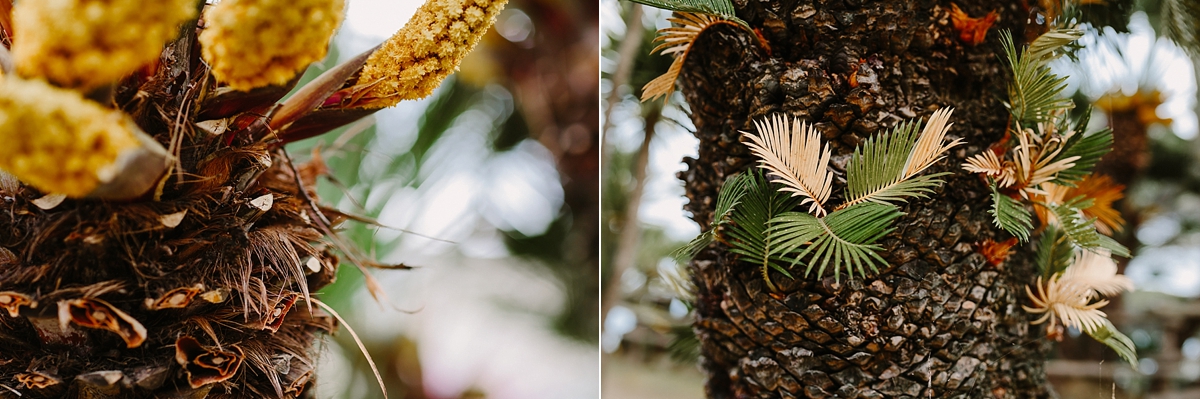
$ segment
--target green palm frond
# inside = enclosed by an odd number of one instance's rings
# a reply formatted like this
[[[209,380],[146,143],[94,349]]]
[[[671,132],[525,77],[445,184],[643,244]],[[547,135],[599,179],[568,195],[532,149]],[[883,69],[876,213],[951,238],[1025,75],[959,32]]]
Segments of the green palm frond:
[[[1136,348],[1131,339],[1115,328],[1110,321],[1104,318],[1104,325],[1086,333],[1097,341],[1104,344],[1114,350],[1122,359],[1126,361],[1136,369],[1138,364]]]
[[[1059,152],[1052,162],[1077,156],[1073,166],[1058,173],[1052,183],[1061,185],[1072,186],[1092,173],[1093,169],[1100,159],[1110,151],[1113,143],[1113,134],[1110,128],[1106,128],[1089,134],[1084,132],[1090,119],[1091,110],[1090,109],[1074,124],[1072,136],[1063,144],[1063,150]]]
[[[1200,56],[1200,3],[1193,0],[1165,0],[1161,3],[1162,11],[1161,19],[1163,34],[1193,56]]]
[[[1038,244],[1036,256],[1036,263],[1044,278],[1048,280],[1050,277],[1063,271],[1072,263],[1074,252],[1073,247],[1066,238],[1062,231],[1052,224],[1045,227],[1045,229]]]
[[[1068,28],[1058,28],[1049,31],[1041,35],[1032,42],[1026,51],[1028,57],[1046,62],[1055,59],[1066,52],[1061,51],[1065,45],[1066,46],[1083,36],[1084,32],[1080,29]]]
[[[961,139],[944,144],[945,135],[950,125],[948,121],[953,109],[943,108],[934,113],[923,131],[919,121],[910,121],[899,124],[891,132],[867,139],[854,153],[847,167],[847,202],[837,208],[842,209],[865,202],[892,204],[905,201],[906,197],[917,197],[924,198],[943,182],[938,177],[950,174],[945,172],[914,177],[942,158],[947,150],[961,143]]]
[[[736,16],[732,2],[729,0],[628,0],[633,2],[657,8],[679,12],[700,13],[719,16],[725,19],[733,21],[743,26],[748,27],[747,23]]]
[[[728,216],[741,200],[746,193],[750,178],[747,174],[736,174],[727,178],[719,192],[712,222],[707,230],[682,247],[675,250],[669,255],[680,264],[687,264],[701,250],[706,247],[715,239],[715,230],[729,221]]]
[[[731,247],[729,251],[742,256],[742,260],[760,267],[764,280],[773,291],[774,287],[767,276],[768,268],[773,268],[791,278],[790,273],[775,263],[791,261],[773,254],[771,242],[766,231],[768,221],[782,213],[793,209],[800,203],[800,197],[794,197],[785,192],[779,192],[780,184],[770,183],[760,170],[753,168],[746,173],[746,193],[730,215],[731,225],[721,232]]]
[[[789,254],[798,252],[795,257],[796,261],[811,254],[805,269],[806,276],[812,272],[814,265],[819,265],[816,274],[819,278],[832,263],[835,280],[839,280],[842,272],[853,278],[856,269],[861,277],[865,277],[867,269],[878,273],[878,266],[887,262],[877,253],[881,248],[876,241],[893,230],[892,222],[903,214],[896,206],[869,202],[859,204],[834,212],[823,218],[818,218],[806,213],[796,212],[785,213],[771,220],[768,234],[777,244],[774,253]]]
[[[1077,246],[1086,250],[1095,251],[1101,249],[1108,249],[1114,256],[1130,257],[1128,249],[1110,237],[1100,234],[1094,226],[1095,218],[1085,218],[1080,210],[1090,206],[1092,201],[1080,195],[1062,204],[1050,205],[1048,207],[1058,221],[1066,238]]]
[[[1049,121],[1052,111],[1073,107],[1071,100],[1060,95],[1066,86],[1066,78],[1054,75],[1041,58],[1030,56],[1026,50],[1024,54],[1019,54],[1010,33],[1006,31],[1001,31],[1001,42],[1014,75],[1008,87],[1008,101],[1006,105],[1015,119],[1025,125]]]
[[[1030,233],[1032,229],[1032,215],[1021,203],[1006,195],[1001,194],[994,183],[990,183],[990,187],[992,191],[992,207],[989,211],[993,216],[993,222],[999,227],[1016,237],[1022,242],[1028,241]]]
[[[687,363],[692,364],[696,363],[700,355],[700,344],[696,335],[690,324],[689,325],[677,326],[671,328],[671,332],[672,338],[666,349],[668,354],[672,360],[682,363]]]

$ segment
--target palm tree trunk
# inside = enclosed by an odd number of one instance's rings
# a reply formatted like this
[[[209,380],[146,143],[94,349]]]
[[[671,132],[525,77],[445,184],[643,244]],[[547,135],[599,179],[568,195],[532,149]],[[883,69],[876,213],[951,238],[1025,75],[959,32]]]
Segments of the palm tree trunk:
[[[984,43],[974,47],[961,41],[947,14],[951,4],[925,1],[802,1],[735,2],[738,15],[759,31],[769,50],[754,35],[730,26],[717,26],[700,35],[691,49],[680,79],[700,143],[697,159],[684,159],[689,168],[681,174],[695,221],[707,227],[719,187],[728,176],[754,166],[751,154],[739,141],[739,131],[752,131],[752,120],[774,113],[790,114],[814,122],[834,151],[833,163],[841,178],[851,150],[862,140],[907,118],[925,117],[942,105],[956,108],[950,133],[967,141],[932,169],[952,172],[943,187],[929,199],[909,201],[895,231],[881,241],[889,266],[874,277],[841,282],[802,276],[802,270],[793,270],[796,280],[772,275],[781,292],[770,293],[759,274],[720,244],[708,247],[691,264],[698,292],[696,330],[708,379],[706,391],[709,398],[832,397],[1040,398],[1052,396],[1045,380],[1044,359],[1050,347],[1042,330],[1019,305],[1026,301],[1023,287],[1033,282],[1032,246],[1021,244],[1005,262],[993,266],[978,249],[985,239],[1003,240],[1009,237],[991,223],[987,185],[958,167],[965,158],[983,150],[1003,136],[1009,116],[1002,103],[1008,70],[998,56],[997,29],[1010,29],[1020,38],[1027,12],[1014,2],[967,0],[957,5],[976,18],[994,10],[1001,15]]]

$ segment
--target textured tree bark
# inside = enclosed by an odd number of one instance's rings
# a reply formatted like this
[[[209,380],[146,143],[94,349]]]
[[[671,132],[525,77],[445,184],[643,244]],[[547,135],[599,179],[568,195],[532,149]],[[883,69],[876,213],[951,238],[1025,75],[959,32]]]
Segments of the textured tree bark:
[[[1050,347],[1043,331],[1019,305],[1025,302],[1024,285],[1034,283],[1033,246],[1018,246],[1008,260],[995,267],[979,252],[979,242],[1009,238],[991,223],[989,192],[984,182],[960,169],[961,162],[1002,138],[1009,116],[1001,102],[1009,76],[997,41],[997,29],[1009,29],[1020,39],[1027,12],[1014,2],[967,0],[957,5],[976,18],[994,9],[1001,15],[985,43],[975,47],[960,42],[948,16],[949,2],[913,1],[735,1],[738,15],[759,30],[771,49],[762,48],[754,34],[725,25],[706,30],[694,43],[680,79],[700,141],[698,159],[685,159],[689,169],[682,173],[694,220],[707,227],[720,185],[727,176],[750,168],[755,161],[739,139],[739,131],[753,131],[752,120],[781,112],[813,122],[833,148],[837,178],[831,203],[839,203],[846,162],[856,144],[904,119],[927,116],[940,106],[955,107],[950,133],[967,141],[930,170],[954,172],[931,198],[909,201],[895,231],[882,240],[889,266],[874,277],[836,282],[831,278],[802,277],[803,270],[793,269],[796,281],[771,273],[781,292],[769,293],[755,268],[716,243],[697,256],[691,266],[698,291],[696,329],[708,378],[706,393],[711,398],[829,397],[1050,398],[1043,364]]]

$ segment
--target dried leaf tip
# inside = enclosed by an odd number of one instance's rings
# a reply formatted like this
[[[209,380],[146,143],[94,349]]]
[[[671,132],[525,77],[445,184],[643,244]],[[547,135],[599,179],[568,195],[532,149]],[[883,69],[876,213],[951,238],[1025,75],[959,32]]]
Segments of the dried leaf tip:
[[[341,0],[300,0],[294,1],[272,0],[225,0],[204,11],[205,27],[199,36],[204,60],[209,64],[218,81],[228,84],[232,89],[244,91],[263,86],[286,83],[309,65],[324,58],[331,38],[343,19],[345,2]]]
[[[429,0],[418,9],[410,21],[370,56],[365,65],[356,85],[370,88],[365,97],[374,99],[363,104],[365,108],[382,108],[392,106],[403,100],[426,98],[451,73],[455,71],[462,60],[473,48],[486,31],[493,25],[496,17],[504,7],[506,0]]]
[[[13,8],[14,36],[21,38],[13,44],[13,54],[19,75],[30,77],[42,77],[60,86],[83,88],[91,88],[117,81],[134,70],[158,57],[164,43],[177,36],[179,24],[195,16],[195,0],[138,1],[134,0],[60,0],[56,1],[19,1]]]
[[[76,197],[130,198],[142,194],[152,186],[166,166],[167,153],[147,136],[124,114],[85,99],[77,92],[53,87],[43,81],[30,81],[9,77],[0,83],[0,143],[0,168],[41,190]]]

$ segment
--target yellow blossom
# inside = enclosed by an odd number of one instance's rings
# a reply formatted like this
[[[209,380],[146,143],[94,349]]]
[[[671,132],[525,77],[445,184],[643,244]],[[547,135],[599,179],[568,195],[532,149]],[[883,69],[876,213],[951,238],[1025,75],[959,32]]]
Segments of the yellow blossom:
[[[75,91],[53,87],[43,81],[6,78],[0,84],[0,142],[0,168],[43,191],[77,197],[88,195],[101,184],[113,179],[120,158],[132,150],[141,147],[134,122],[119,111],[108,109],[86,99]]]
[[[235,90],[247,90],[268,85],[286,83],[310,64],[325,57],[329,42],[343,17],[344,0],[225,0],[205,11],[205,27],[199,37],[203,58],[210,66],[218,81],[225,83]]]
[[[12,50],[18,73],[26,77],[42,77],[60,86],[80,88],[92,88],[117,81],[142,66],[158,58],[164,43],[178,36],[180,23],[194,17],[196,3],[192,0],[165,0],[145,1],[123,0],[36,0],[17,2],[13,10],[14,42]]]
[[[455,71],[460,63],[494,22],[496,17],[505,5],[506,0],[428,0],[404,27],[383,44],[381,48],[370,56],[356,85],[371,87],[366,95],[380,100],[367,106],[380,108],[394,105],[400,101],[427,97],[441,82],[446,76]]]

